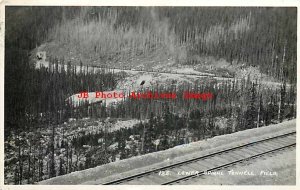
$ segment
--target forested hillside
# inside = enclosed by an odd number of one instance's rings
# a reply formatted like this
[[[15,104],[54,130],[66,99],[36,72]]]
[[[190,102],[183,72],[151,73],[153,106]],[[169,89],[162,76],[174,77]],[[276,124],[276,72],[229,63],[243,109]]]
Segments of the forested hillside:
[[[163,61],[172,58],[176,63],[193,65],[206,63],[201,62],[201,57],[212,56],[218,59],[223,58],[232,63],[259,66],[262,72],[280,79],[284,76],[295,83],[294,79],[296,60],[296,19],[289,18],[296,18],[296,9],[290,8],[210,8],[194,7],[190,8],[166,7],[126,7],[111,7],[103,8],[96,7],[94,8],[81,8],[74,19],[67,19],[66,10],[62,14],[62,20],[49,31],[48,39],[49,41],[45,49],[51,55],[74,60],[77,64],[81,61],[87,65],[114,64],[120,62],[124,65],[134,63],[138,60],[139,64],[149,61]]]
[[[22,49],[34,48],[43,43],[50,43],[44,48],[51,56],[68,59],[72,58],[77,65],[81,61],[86,65],[95,65],[122,62],[122,64],[129,64],[135,60],[144,61],[173,59],[177,62],[185,64],[199,64],[202,56],[212,56],[218,58],[225,58],[227,61],[259,66],[262,71],[279,79],[282,75],[287,76],[291,82],[296,80],[290,77],[295,76],[296,54],[296,19],[289,18],[296,18],[296,8],[243,8],[239,9],[233,8],[191,7],[184,8],[180,7],[101,7],[54,7],[42,9],[38,7],[18,8],[7,9],[7,23],[16,23],[7,26],[7,38],[6,45],[10,46],[14,43]],[[18,15],[18,20],[10,21],[10,15]],[[47,19],[50,15],[52,19]]]
[[[182,144],[215,136],[267,125],[296,117],[296,69],[297,15],[296,8],[267,8],[191,7],[6,7],[5,40],[5,182],[17,184],[32,183],[53,177],[134,156],[167,149]],[[230,72],[226,67],[235,68],[233,74],[227,79],[210,75],[203,77],[183,75],[172,77],[165,73],[163,82],[144,87],[138,82],[139,92],[173,92],[179,96],[176,100],[165,100],[123,99],[115,105],[108,105],[104,103],[92,104],[83,101],[79,107],[73,107],[67,100],[71,95],[84,91],[113,91],[121,84],[147,76],[147,80],[154,76],[163,77],[158,73],[167,68],[175,68],[210,73]],[[118,67],[143,67],[149,70],[158,65],[158,72],[150,74],[141,73],[136,75],[111,69],[95,69],[95,66]],[[214,95],[212,99],[206,101],[180,98],[185,91],[208,92]],[[48,67],[36,68],[36,54],[39,50],[47,53]],[[258,71],[257,77],[244,76],[234,77],[249,68]],[[262,75],[272,78],[279,84],[274,88],[261,81]],[[132,122],[131,126],[116,127],[119,121]],[[129,94],[132,89],[128,86],[123,85]]]

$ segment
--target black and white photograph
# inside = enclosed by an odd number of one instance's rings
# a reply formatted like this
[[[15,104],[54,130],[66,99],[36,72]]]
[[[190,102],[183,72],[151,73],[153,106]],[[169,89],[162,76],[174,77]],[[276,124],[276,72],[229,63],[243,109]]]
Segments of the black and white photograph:
[[[236,186],[243,185],[296,185],[296,128],[297,74],[297,6],[171,6],[75,6],[5,5],[4,56],[4,122],[4,148],[4,185],[232,185]]]

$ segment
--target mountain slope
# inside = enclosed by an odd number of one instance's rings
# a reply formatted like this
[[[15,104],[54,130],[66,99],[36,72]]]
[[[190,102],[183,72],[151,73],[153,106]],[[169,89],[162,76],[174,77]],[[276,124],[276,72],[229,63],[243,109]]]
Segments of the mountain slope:
[[[133,67],[141,66],[146,68],[150,68],[170,62],[176,66],[180,64],[195,66],[217,66],[213,62],[209,64],[203,60],[212,55],[216,61],[222,58],[231,64],[258,66],[261,72],[276,78],[280,79],[284,76],[288,77],[291,82],[295,80],[294,75],[296,71],[296,11],[292,8],[215,8],[193,7],[189,8],[183,7],[177,8],[165,7],[87,7],[81,9],[77,16],[72,19],[64,19],[48,32],[48,42],[44,43],[40,51],[46,51],[48,57],[55,57],[70,61],[74,64],[93,65],[106,65],[120,67],[126,66]]]

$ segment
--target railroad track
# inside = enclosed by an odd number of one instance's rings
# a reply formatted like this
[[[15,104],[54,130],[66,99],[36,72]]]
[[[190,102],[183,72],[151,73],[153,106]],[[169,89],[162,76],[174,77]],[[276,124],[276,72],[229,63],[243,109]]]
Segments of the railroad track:
[[[184,181],[200,176],[205,175],[206,172],[211,172],[215,171],[232,166],[236,164],[250,160],[269,154],[273,153],[292,147],[296,146],[296,132],[294,131],[292,132],[283,134],[266,138],[261,140],[244,144],[231,148],[226,149],[191,159],[183,161],[163,167],[158,168],[148,171],[142,172],[137,174],[107,182],[103,183],[103,185],[112,185],[123,184],[127,185],[148,184],[146,185],[153,184],[168,185],[177,184]],[[192,172],[187,175],[177,175],[181,171],[198,171],[196,172]]]

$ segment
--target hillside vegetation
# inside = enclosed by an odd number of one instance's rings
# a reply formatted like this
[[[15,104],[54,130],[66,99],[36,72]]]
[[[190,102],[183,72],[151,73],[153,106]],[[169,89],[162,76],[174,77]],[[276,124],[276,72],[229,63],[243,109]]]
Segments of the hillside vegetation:
[[[217,60],[221,58],[232,64],[244,64],[254,66],[259,66],[262,72],[279,79],[287,77],[290,82],[295,82],[296,62],[296,19],[289,18],[296,18],[296,9],[290,8],[243,8],[239,9],[233,8],[191,7],[85,7],[77,10],[76,17],[67,16],[68,9],[62,9],[62,17],[58,23],[48,31],[47,42],[43,49],[51,56],[66,59],[78,64],[81,62],[85,65],[111,65],[124,66],[142,64],[149,67],[169,61],[179,64],[196,65],[210,64],[203,61],[203,57],[211,56]]]

